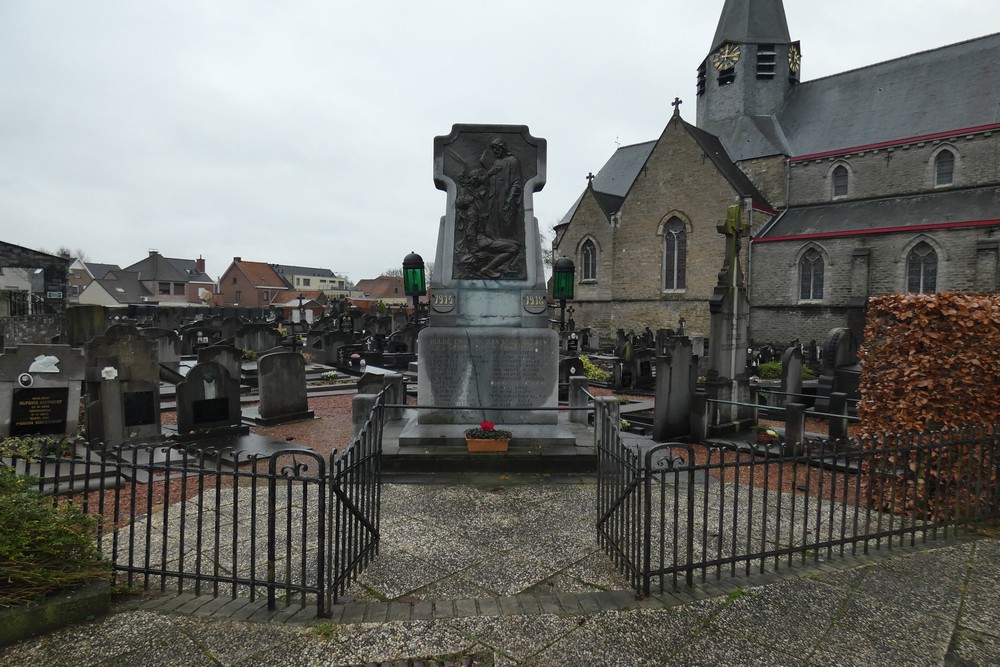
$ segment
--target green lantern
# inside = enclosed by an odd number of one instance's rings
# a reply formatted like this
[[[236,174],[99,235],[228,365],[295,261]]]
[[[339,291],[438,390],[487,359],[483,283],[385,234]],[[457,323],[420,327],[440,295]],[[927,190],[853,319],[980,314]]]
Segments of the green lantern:
[[[553,264],[553,298],[561,300],[572,299],[574,294],[574,282],[575,264],[569,257],[562,257]]]
[[[413,251],[404,258],[402,266],[403,270],[404,288],[406,296],[421,296],[426,294],[425,273],[425,266],[422,257]]]

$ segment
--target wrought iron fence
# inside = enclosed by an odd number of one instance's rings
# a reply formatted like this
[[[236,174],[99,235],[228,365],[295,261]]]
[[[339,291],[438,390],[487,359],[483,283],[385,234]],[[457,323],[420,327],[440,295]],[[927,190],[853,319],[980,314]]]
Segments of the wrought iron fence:
[[[5,459],[17,473],[31,475],[41,493],[53,496],[53,503],[74,503],[85,512],[103,516],[97,539],[99,547],[126,586],[253,600],[266,596],[270,610],[280,605],[306,607],[314,599],[318,616],[325,616],[378,551],[380,535],[382,421],[385,399],[381,393],[362,431],[347,448],[327,457],[305,449],[288,449],[262,457],[231,450],[177,449],[168,444],[115,447],[97,451],[80,444],[27,459]]]
[[[768,572],[795,565],[941,539],[1000,516],[1000,426],[985,428],[874,439],[849,444],[813,443],[800,455],[758,456],[756,452],[674,443],[653,447],[641,455],[623,445],[615,432],[598,432],[599,469],[598,532],[601,545],[641,595],[692,584],[697,580]],[[601,423],[613,424],[612,404],[600,403]]]

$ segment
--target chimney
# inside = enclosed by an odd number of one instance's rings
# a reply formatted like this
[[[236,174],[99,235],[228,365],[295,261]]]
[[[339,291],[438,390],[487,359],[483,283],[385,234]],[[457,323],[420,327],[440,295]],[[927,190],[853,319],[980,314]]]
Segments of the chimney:
[[[234,262],[241,262],[242,260],[242,258],[238,256],[236,257],[234,257]]]
[[[157,249],[149,249],[149,251],[148,251],[150,258],[159,254]]]
[[[203,257],[199,257],[196,261],[196,269],[201,273],[205,273],[206,266],[205,261]]]

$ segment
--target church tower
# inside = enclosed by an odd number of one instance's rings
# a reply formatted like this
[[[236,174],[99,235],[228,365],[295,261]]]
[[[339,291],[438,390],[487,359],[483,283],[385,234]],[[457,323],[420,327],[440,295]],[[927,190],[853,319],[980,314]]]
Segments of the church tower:
[[[779,113],[791,88],[799,82],[801,55],[798,44],[790,39],[782,0],[726,0],[709,54],[698,68],[697,91],[697,126],[721,137],[733,136],[739,126],[753,122],[771,126],[774,117]],[[782,141],[773,135],[768,142],[781,153]],[[764,128],[764,135],[771,134]]]

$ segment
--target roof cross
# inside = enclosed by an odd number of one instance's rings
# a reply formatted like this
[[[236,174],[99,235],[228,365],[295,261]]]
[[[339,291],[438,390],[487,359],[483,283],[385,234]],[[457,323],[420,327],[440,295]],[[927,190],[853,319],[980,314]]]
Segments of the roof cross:
[[[679,108],[683,101],[679,97],[675,97],[675,100],[670,105],[674,107],[674,115],[679,115]]]
[[[586,180],[587,178],[589,184],[592,184],[592,182],[595,177],[595,175],[591,172],[590,171],[586,177]]]

